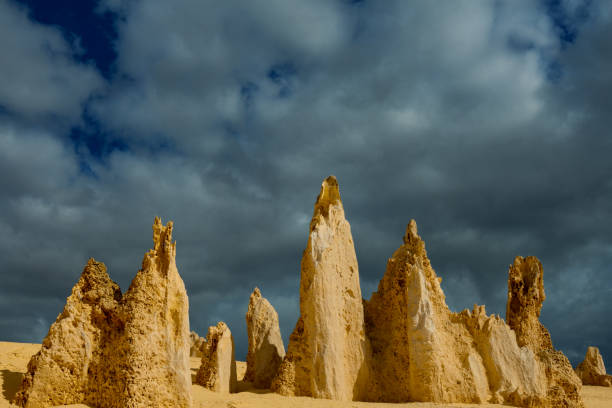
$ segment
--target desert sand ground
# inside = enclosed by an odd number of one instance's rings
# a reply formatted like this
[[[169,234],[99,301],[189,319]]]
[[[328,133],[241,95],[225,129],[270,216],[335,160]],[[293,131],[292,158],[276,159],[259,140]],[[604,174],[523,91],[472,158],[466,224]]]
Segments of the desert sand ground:
[[[357,407],[372,408],[404,407],[413,408],[436,407],[501,407],[501,405],[487,404],[480,405],[464,404],[403,403],[399,404],[348,402],[324,400],[301,397],[285,397],[272,393],[267,390],[258,390],[251,387],[249,383],[240,381],[239,386],[239,392],[232,394],[223,394],[212,392],[198,385],[193,385],[192,390],[194,402],[194,408],[207,407],[222,408],[239,408],[243,407],[264,408],[290,407],[351,408]],[[0,398],[0,408],[13,406],[9,402],[15,394],[20,384],[22,375],[26,370],[27,364],[31,356],[38,351],[40,344],[0,342],[0,382],[2,394]],[[612,408],[612,388],[584,386],[583,391],[583,397],[587,408]],[[200,363],[199,359],[191,358],[192,377],[194,377]],[[238,379],[242,378],[246,369],[246,364],[238,361]],[[71,405],[70,407],[87,407],[84,405]]]

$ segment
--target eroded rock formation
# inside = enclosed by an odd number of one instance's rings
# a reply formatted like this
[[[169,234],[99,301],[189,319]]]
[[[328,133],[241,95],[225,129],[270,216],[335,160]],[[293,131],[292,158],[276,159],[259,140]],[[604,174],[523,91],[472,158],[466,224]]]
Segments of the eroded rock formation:
[[[525,258],[517,256],[509,269],[506,317],[507,322],[516,333],[518,342],[521,346],[527,345],[536,350],[553,348],[549,332],[539,321],[540,312],[544,301],[546,299],[543,282],[543,267],[537,258],[533,256]]]
[[[237,378],[235,356],[233,337],[229,328],[224,322],[220,322],[215,326],[209,326],[200,367],[197,373],[195,382],[213,391],[225,393],[236,392]]]
[[[519,347],[515,334],[502,318],[496,315],[486,315],[485,306],[474,305],[472,312],[466,309],[458,315],[452,314],[453,320],[460,321],[465,324],[474,340],[475,345],[482,359],[487,375],[491,396],[489,401],[493,403],[503,403],[527,407],[536,407],[545,405],[546,381],[545,373],[538,363],[533,352],[527,346]]]
[[[176,266],[176,243],[171,241],[173,224],[170,220],[165,228],[157,217],[153,226],[155,247],[144,255],[141,269],[133,280],[122,300],[122,318],[125,323],[125,363],[127,372],[124,393],[116,406],[163,406],[186,407],[191,405],[191,377],[189,359],[189,325],[188,300],[185,288]],[[101,405],[106,397],[100,394]]]
[[[581,381],[575,373],[567,357],[560,351],[554,349],[548,330],[543,326],[539,320],[540,313],[545,296],[543,281],[543,267],[537,258],[532,256],[525,258],[517,256],[509,269],[508,288],[508,297],[506,315],[507,324],[515,331],[519,346],[526,346],[534,353],[537,360],[544,370],[547,380],[547,386],[546,399],[542,406],[551,407],[584,407],[580,394],[581,388]]]
[[[145,254],[142,265],[126,294],[122,296],[119,287],[109,278],[104,265],[90,259],[67,301],[65,308],[51,327],[39,353],[33,356],[15,401],[19,406],[36,407],[81,403],[98,407],[191,406],[189,358],[188,352],[189,340],[188,299],[175,262],[175,245],[172,241],[172,222],[164,227],[158,217],[153,226],[154,249]]]
[[[518,318],[510,313],[509,326],[500,316],[487,316],[484,306],[475,306],[473,310],[454,314],[447,307],[439,279],[432,268],[414,220],[409,223],[402,245],[388,261],[386,272],[370,301],[361,301],[356,259],[349,225],[345,219],[336,179],[331,177],[324,181],[315,206],[308,243],[302,259],[300,290],[300,317],[290,338],[287,353],[272,384],[272,389],[282,394],[348,400],[462,402],[495,402],[527,407],[583,406],[572,377],[567,374],[563,354],[554,350],[548,333],[538,321],[539,309],[544,298],[542,275],[525,273],[532,281],[519,298],[511,289],[508,308],[521,314]],[[513,287],[516,277],[511,273],[509,287]]]
[[[606,371],[603,359],[597,347],[590,346],[587,350],[584,360],[576,367],[575,372],[581,380],[583,385],[588,385],[612,387],[612,376],[606,374]]]
[[[387,268],[377,290],[366,304],[366,326],[373,352],[372,399],[379,401],[417,401],[482,403],[487,401],[525,406],[537,401],[545,393],[544,377],[530,350],[518,346],[513,333],[500,317],[486,315],[484,307],[475,306],[473,312],[452,313],[447,306],[440,282],[428,259],[424,243],[418,234],[415,220],[411,220],[407,228],[403,244],[388,261]]]
[[[369,373],[369,348],[364,328],[364,317],[357,262],[350,226],[346,220],[336,179],[331,176],[323,181],[320,193],[315,204],[308,242],[301,263],[300,298],[300,316],[289,341],[287,353],[272,384],[272,389],[282,394],[344,400],[357,400],[365,398]]]
[[[372,344],[375,400],[453,402],[482,402],[487,400],[488,389],[484,366],[478,353],[471,345],[469,333],[463,325],[452,322],[438,278],[429,263],[423,242],[417,234],[416,224],[413,219],[408,226],[403,244],[388,261],[386,271],[370,301],[366,303],[367,332]]]
[[[251,295],[246,318],[248,338],[248,343],[247,366],[244,380],[252,382],[256,388],[269,388],[272,380],[276,374],[281,363],[285,355],[285,351],[280,331],[277,312],[272,306],[266,298],[262,297],[259,289],[256,287]]]
[[[350,226],[346,220],[336,179],[331,175],[323,183],[313,211],[308,242],[301,261],[300,314],[285,355],[276,312],[256,288],[253,292],[246,317],[249,340],[246,380],[286,395],[347,400],[501,403],[533,408],[582,408],[581,383],[564,354],[554,349],[549,333],[538,319],[545,299],[542,264],[534,257],[517,257],[509,271],[506,322],[498,316],[487,315],[483,305],[455,314],[448,309],[439,279],[432,267],[414,221],[409,222],[403,242],[388,261],[385,273],[370,301],[362,300],[356,256]],[[176,247],[172,240],[172,222],[165,227],[157,217],[153,226],[154,249],[145,254],[141,268],[123,297],[118,286],[110,279],[103,264],[90,259],[65,306],[43,342],[40,352],[32,357],[15,402],[24,408],[83,403],[100,408],[166,406],[184,408],[191,407],[189,354],[202,350],[202,360],[195,382],[217,392],[235,392],[237,385],[234,344],[231,332],[223,321],[209,328],[206,342],[189,331],[187,294],[175,264]],[[597,348],[589,348],[584,362],[576,370],[586,384],[611,385]]]
[[[197,357],[201,358],[203,354],[203,350],[206,342],[205,338],[199,336],[195,331],[191,331],[190,336],[190,357]]]
[[[32,408],[81,403],[89,400],[91,394],[97,392],[97,384],[92,384],[89,372],[93,376],[98,375],[102,383],[108,376],[102,350],[104,344],[116,336],[122,329],[122,323],[116,319],[116,310],[122,295],[118,285],[109,278],[104,263],[97,262],[92,258],[87,263],[62,312],[51,326],[47,335],[43,341],[40,351],[31,358],[20,389],[15,398],[15,404]]]

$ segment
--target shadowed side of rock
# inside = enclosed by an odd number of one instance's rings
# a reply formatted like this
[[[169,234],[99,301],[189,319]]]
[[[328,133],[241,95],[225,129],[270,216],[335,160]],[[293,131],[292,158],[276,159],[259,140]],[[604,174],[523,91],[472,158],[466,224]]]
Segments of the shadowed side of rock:
[[[350,226],[345,217],[336,178],[331,176],[323,181],[320,193],[315,204],[308,242],[301,261],[300,298],[300,316],[289,341],[287,353],[272,384],[272,389],[282,394],[342,400],[360,400],[366,397],[369,374],[369,346],[365,333],[363,308],[357,262]]]
[[[277,312],[268,301],[266,298],[262,297],[259,289],[255,288],[251,296],[246,317],[248,340],[247,366],[244,380],[252,382],[256,388],[270,388],[272,379],[276,374],[281,363],[285,355],[285,351],[280,331]]]
[[[583,385],[590,385],[597,386],[612,387],[612,376],[607,374],[603,360],[599,350],[597,347],[590,346],[587,350],[584,360],[576,367],[575,372],[581,380]]]
[[[228,326],[224,322],[220,322],[215,326],[209,327],[200,367],[196,375],[195,383],[216,392],[227,393],[235,392],[237,385],[237,377],[233,336]]]
[[[537,258],[532,256],[525,258],[517,256],[509,269],[508,288],[508,297],[506,313],[506,320],[508,324],[516,333],[517,343],[521,346],[526,346],[532,350],[546,375],[547,381],[547,391],[546,400],[543,406],[550,407],[584,407],[580,393],[582,384],[565,355],[553,347],[549,332],[539,321],[540,312],[545,296],[543,281],[543,267]]]

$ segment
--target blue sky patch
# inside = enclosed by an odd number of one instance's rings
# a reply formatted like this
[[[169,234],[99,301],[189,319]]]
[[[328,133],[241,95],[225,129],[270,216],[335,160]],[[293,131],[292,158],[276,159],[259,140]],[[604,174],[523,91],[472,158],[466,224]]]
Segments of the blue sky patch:
[[[113,67],[117,57],[117,53],[114,45],[117,39],[116,21],[118,16],[108,11],[101,13],[96,11],[99,1],[95,0],[80,0],[76,1],[68,0],[13,0],[17,3],[25,6],[30,10],[29,15],[31,19],[39,23],[52,26],[58,28],[70,44],[76,45],[73,58],[81,62],[93,62],[104,77],[108,79],[113,75]]]

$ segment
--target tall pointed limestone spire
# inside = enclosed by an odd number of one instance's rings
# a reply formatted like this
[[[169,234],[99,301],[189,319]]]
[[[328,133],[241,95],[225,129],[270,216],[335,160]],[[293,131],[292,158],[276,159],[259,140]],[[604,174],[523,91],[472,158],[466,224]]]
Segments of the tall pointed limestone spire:
[[[123,314],[125,322],[126,352],[130,375],[126,378],[125,389],[125,400],[143,406],[166,406],[187,407],[191,406],[191,382],[189,352],[190,338],[187,292],[176,265],[176,243],[172,241],[173,222],[169,221],[165,227],[157,216],[153,225],[153,235],[154,247],[144,255],[141,268],[123,298]]]
[[[41,407],[82,403],[91,399],[91,395],[99,389],[88,376],[94,376],[102,383],[111,378],[101,349],[112,339],[116,330],[114,314],[121,298],[121,292],[118,285],[108,277],[105,265],[90,258],[79,280],[73,288],[64,308],[50,328],[42,343],[41,350],[32,357],[28,365],[28,371],[24,376],[20,389],[15,398],[14,404],[23,407]]]
[[[287,354],[272,385],[272,389],[286,395],[298,395],[341,400],[353,400],[362,399],[367,387],[369,372],[369,347],[365,334],[363,309],[356,256],[350,226],[345,218],[336,177],[331,176],[323,181],[320,193],[315,204],[308,242],[301,263],[300,300],[300,316],[289,342]]]

